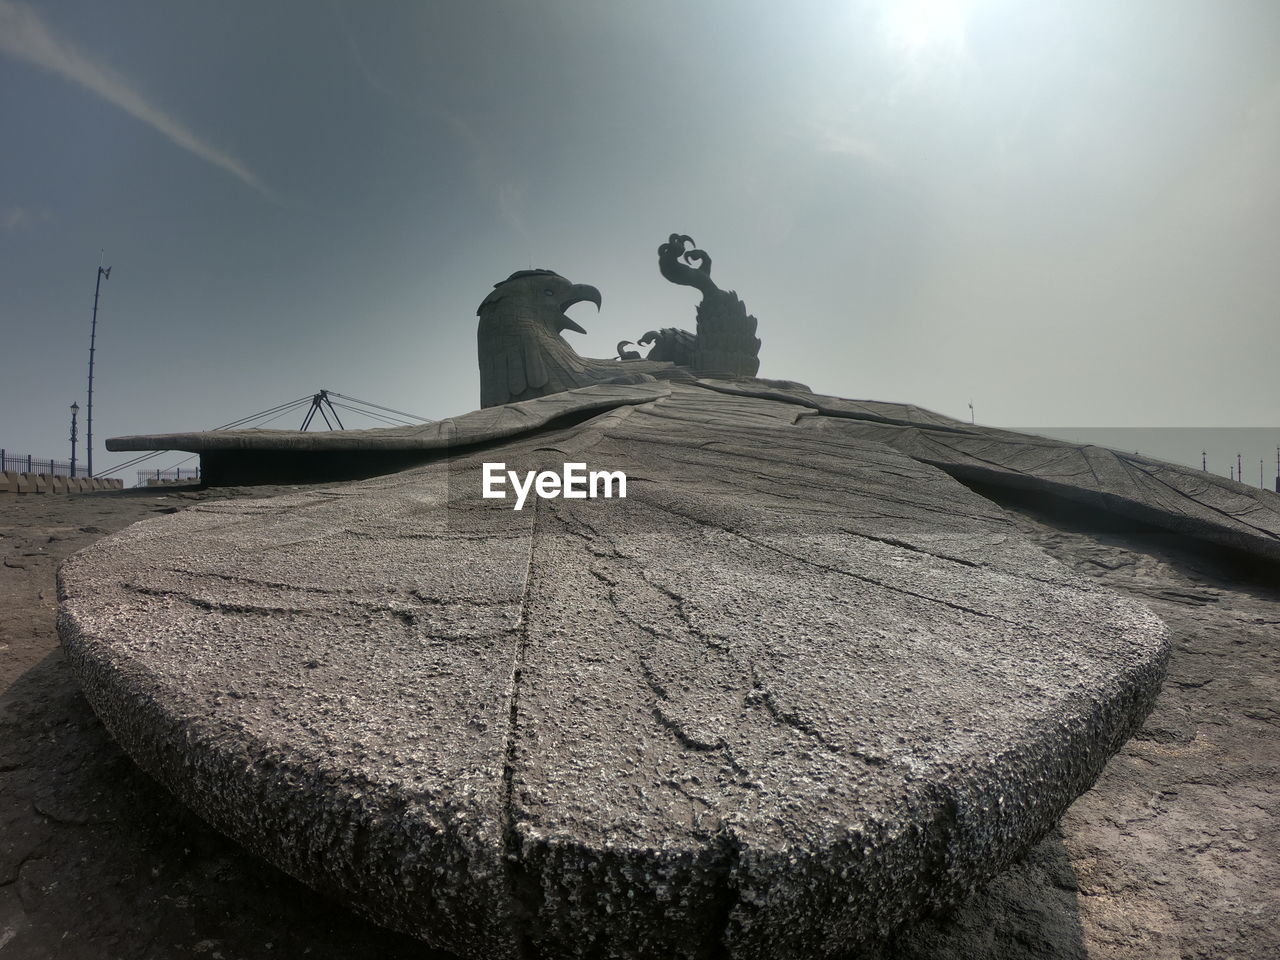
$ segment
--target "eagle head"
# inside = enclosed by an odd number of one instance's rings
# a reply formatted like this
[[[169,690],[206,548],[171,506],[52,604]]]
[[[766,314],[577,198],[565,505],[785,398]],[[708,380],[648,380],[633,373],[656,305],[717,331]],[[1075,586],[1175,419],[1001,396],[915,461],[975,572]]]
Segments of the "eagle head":
[[[478,307],[477,347],[481,378],[481,402],[486,407],[518,401],[584,386],[602,379],[589,368],[599,362],[612,369],[612,363],[581,358],[562,335],[563,330],[586,331],[565,314],[570,305],[586,300],[601,306],[601,293],[593,286],[572,283],[552,270],[519,270],[495,287]]]
[[[553,271],[541,269],[519,270],[497,285],[476,310],[483,328],[486,315],[493,316],[492,308],[502,305],[501,315],[514,316],[523,321],[536,323],[557,337],[566,329],[582,333],[587,331],[566,315],[567,308],[579,302],[588,301],[601,308],[602,300],[599,290],[591,285],[575,284]]]

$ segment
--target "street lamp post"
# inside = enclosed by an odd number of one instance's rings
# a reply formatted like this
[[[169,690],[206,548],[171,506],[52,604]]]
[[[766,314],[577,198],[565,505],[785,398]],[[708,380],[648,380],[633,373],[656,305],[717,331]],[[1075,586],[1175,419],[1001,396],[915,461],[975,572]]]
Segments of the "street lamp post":
[[[76,478],[77,474],[77,416],[79,411],[79,407],[78,403],[74,402],[70,407],[71,413],[71,421],[70,434],[71,450],[70,473],[72,479]]]
[[[98,307],[100,287],[103,277],[109,279],[111,267],[98,267],[92,318],[91,333],[91,344],[90,348],[87,407],[87,476],[93,477],[93,377],[96,334],[96,318]]]

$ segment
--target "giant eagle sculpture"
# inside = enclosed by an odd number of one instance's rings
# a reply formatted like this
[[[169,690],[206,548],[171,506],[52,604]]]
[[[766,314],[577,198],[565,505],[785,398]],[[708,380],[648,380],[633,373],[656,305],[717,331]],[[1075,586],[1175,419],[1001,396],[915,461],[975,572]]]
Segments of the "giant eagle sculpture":
[[[681,375],[671,363],[640,360],[593,359],[580,356],[562,336],[564,331],[587,332],[565,313],[574,303],[591,302],[600,308],[602,301],[598,288],[585,284],[575,284],[550,269],[519,270],[497,285],[478,307],[479,324],[477,333],[482,408],[531,399],[601,382],[634,382],[647,376],[666,377]]]
[[[603,303],[597,287],[575,283],[548,269],[519,270],[500,282],[478,307],[478,345],[482,408],[541,397],[596,383],[627,383],[648,379],[688,379],[692,373],[722,377],[754,377],[758,370],[760,341],[755,335],[757,324],[735,292],[721,290],[710,277],[711,258],[686,235],[673,233],[658,249],[659,271],[670,282],[697,288],[704,294],[696,312],[697,334],[673,327],[647,332],[638,341],[641,346],[653,345],[646,360],[635,352],[618,350],[618,358],[607,360],[581,357],[563,337],[564,331],[587,332],[565,312],[578,302]]]
[[[825,396],[788,382],[758,379],[755,322],[737,297],[709,281],[710,258],[677,233],[658,252],[663,277],[702,290],[696,333],[662,328],[648,359],[585,359],[564,338],[574,303],[602,303],[599,291],[548,270],[520,270],[495,286],[478,309],[482,409],[426,425],[318,434],[253,429],[112,439],[108,450],[194,450],[214,483],[373,478],[269,499],[212,501],[138,524],[80,553],[60,570],[60,638],[90,703],[133,758],[209,821],[278,866],[379,922],[471,960],[625,959],[841,960],[957,903],[1040,841],[1151,712],[1166,669],[1171,631],[1149,608],[1052,559],[984,492],[995,489],[1229,548],[1271,571],[1280,559],[1280,495],[1146,457],[971,424],[909,405]],[[624,496],[571,496],[569,468],[589,466],[632,479]],[[495,468],[537,490],[524,508],[489,490]]]

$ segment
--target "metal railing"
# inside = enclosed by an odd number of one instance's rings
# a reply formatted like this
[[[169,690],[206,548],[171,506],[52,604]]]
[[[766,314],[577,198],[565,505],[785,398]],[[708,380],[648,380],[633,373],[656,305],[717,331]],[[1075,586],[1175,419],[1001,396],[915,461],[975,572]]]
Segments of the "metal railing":
[[[164,470],[160,469],[154,470],[137,470],[138,485],[143,486],[150,482],[181,481],[188,480],[197,482],[200,478],[200,468],[175,468]]]
[[[51,476],[72,476],[72,464],[68,461],[35,458],[31,455],[15,455],[0,447],[0,471],[10,471]],[[88,476],[83,467],[78,465],[77,476]]]

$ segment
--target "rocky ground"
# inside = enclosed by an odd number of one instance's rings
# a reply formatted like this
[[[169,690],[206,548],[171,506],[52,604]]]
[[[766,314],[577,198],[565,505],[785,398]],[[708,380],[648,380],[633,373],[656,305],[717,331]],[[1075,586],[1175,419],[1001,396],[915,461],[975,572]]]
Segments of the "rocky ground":
[[[1280,689],[1280,570],[1212,549],[1190,549],[1175,537],[1136,528],[1089,526],[1024,503],[1010,504],[1027,534],[1060,560],[1150,604],[1174,630],[1175,647],[1164,692],[1145,728],[1109,765],[1101,780],[1025,860],[951,916],[920,925],[881,950],[876,960],[1038,958],[1273,958],[1280,952]],[[83,699],[57,645],[55,572],[58,562],[98,538],[158,512],[173,512],[199,498],[261,496],[282,488],[154,489],[87,495],[0,498],[0,958],[328,957],[391,958],[433,956],[420,945],[360,920],[220,837],[136,768],[111,741]]]

